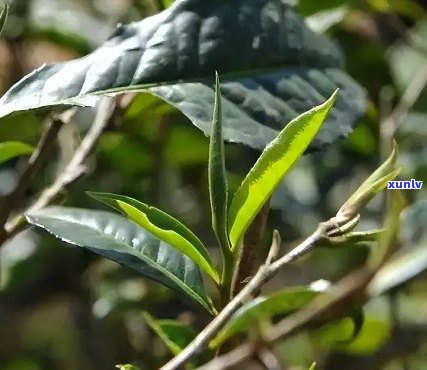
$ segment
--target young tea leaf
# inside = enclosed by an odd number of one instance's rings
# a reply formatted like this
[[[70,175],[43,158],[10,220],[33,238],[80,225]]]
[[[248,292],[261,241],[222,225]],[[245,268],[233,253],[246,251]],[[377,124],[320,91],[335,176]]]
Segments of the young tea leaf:
[[[0,164],[4,163],[5,162],[18,156],[32,154],[30,153],[34,150],[31,146],[24,143],[18,142],[14,142],[10,141],[12,142],[6,142],[0,143]]]
[[[200,271],[194,263],[187,257],[183,255],[167,244],[159,240],[150,233],[120,215],[108,212],[74,208],[56,207],[48,207],[26,215],[28,222],[33,225],[43,228],[67,243],[82,247],[133,269],[148,277],[165,285],[197,303],[213,315],[216,313],[211,301],[206,294]]]
[[[196,332],[192,328],[185,324],[181,322],[176,320],[172,320],[168,319],[158,320],[151,316],[147,311],[143,313],[145,320],[150,327],[162,340],[173,355],[176,355],[184,349],[196,336]]]
[[[205,247],[201,241],[185,226],[176,219],[164,212],[154,207],[149,206],[132,198],[120,195],[108,193],[99,193],[89,192],[88,194],[94,198],[108,205],[122,213],[130,219],[161,240],[172,246],[190,258],[217,283],[219,283],[219,275],[212,263]]]
[[[314,108],[292,120],[280,133],[265,149],[235,194],[230,207],[228,224],[230,241],[233,248],[237,246],[244,233],[265,202],[271,195],[287,172],[291,169],[296,160],[301,156],[314,138],[331,109],[338,91],[336,91],[325,103]]]
[[[370,200],[387,187],[388,181],[392,180],[400,173],[400,168],[396,167],[396,163],[398,151],[396,142],[393,142],[393,148],[392,152],[385,162],[372,173],[368,178],[353,194],[344,204],[338,212],[338,215],[343,215],[347,217],[353,217],[359,213],[366,205]]]
[[[225,162],[224,145],[222,133],[222,119],[220,86],[218,73],[216,73],[215,93],[216,92],[215,100],[214,115],[210,139],[209,158],[209,166],[208,170],[209,178],[209,189],[212,218],[212,227],[223,250],[230,249],[227,230],[228,202],[228,194]]]

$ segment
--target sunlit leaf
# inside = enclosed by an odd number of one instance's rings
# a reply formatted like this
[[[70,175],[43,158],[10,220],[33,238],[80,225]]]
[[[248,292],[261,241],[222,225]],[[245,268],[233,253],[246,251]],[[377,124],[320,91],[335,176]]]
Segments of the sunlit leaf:
[[[320,148],[348,135],[355,121],[365,110],[365,93],[343,70],[341,54],[333,42],[309,29],[288,3],[275,0],[242,0],[226,1],[182,0],[175,2],[163,12],[138,22],[119,26],[111,38],[90,54],[82,58],[57,64],[42,66],[15,84],[0,100],[0,117],[16,112],[55,106],[92,104],[94,95],[122,93],[128,91],[142,90],[159,96],[183,112],[199,128],[208,135],[211,131],[212,109],[215,93],[212,87],[212,75],[215,70],[220,71],[223,82],[221,88],[223,99],[224,140],[241,143],[262,150],[288,122],[300,114],[325,101],[339,87],[341,92],[326,127],[318,133],[310,148]]]
[[[85,248],[102,256],[134,269],[142,274],[167,286],[202,306],[210,313],[214,314],[215,310],[205,290],[200,272],[196,265],[187,257],[178,252],[167,244],[159,240],[133,222],[129,221],[121,216],[110,212],[74,208],[56,207],[49,207],[42,210],[25,215],[29,223],[42,228],[68,243]]]
[[[149,206],[132,198],[116,194],[106,193],[89,192],[88,194],[100,201],[101,201],[124,214],[130,219],[161,240],[172,246],[190,258],[217,283],[219,283],[219,277],[217,272],[211,261],[208,253],[202,242],[183,224],[168,214],[154,207]]]
[[[144,312],[144,316],[145,320],[150,327],[162,340],[174,356],[183,350],[196,336],[196,332],[192,328],[185,324],[179,321],[175,320],[166,319],[158,320],[151,316],[148,312]]]
[[[31,146],[24,143],[18,142],[2,142],[4,143],[0,143],[0,164],[1,164],[5,162],[18,156],[31,154],[31,153],[33,149]]]
[[[216,74],[216,84],[215,89],[216,93],[213,124],[210,139],[209,162],[209,188],[212,217],[212,225],[219,242],[223,249],[230,249],[229,244],[227,228],[228,206],[228,190],[225,163],[224,143],[222,133],[222,121],[221,98],[219,79],[218,73]]]
[[[285,175],[292,167],[297,160],[304,152],[317,133],[328,114],[334,102],[337,92],[335,92],[326,102],[301,115],[288,124],[276,138],[267,146],[234,195],[230,208],[228,224],[230,240],[233,248],[237,246],[240,240],[247,229],[251,222],[258,213],[266,201],[271,195]]]

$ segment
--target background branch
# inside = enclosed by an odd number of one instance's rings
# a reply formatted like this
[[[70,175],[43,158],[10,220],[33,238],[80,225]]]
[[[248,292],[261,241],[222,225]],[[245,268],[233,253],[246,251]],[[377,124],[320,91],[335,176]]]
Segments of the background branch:
[[[115,118],[117,113],[115,100],[109,98],[103,98],[97,111],[97,114],[89,130],[74,154],[70,161],[61,172],[59,172],[52,184],[45,188],[35,201],[21,214],[17,216],[10,221],[6,223],[5,228],[4,239],[0,239],[0,243],[12,236],[22,229],[25,224],[24,214],[28,212],[32,212],[40,209],[54,202],[58,195],[62,192],[85,173],[87,169],[84,163],[86,159],[95,146],[98,140],[107,126],[109,122]]]

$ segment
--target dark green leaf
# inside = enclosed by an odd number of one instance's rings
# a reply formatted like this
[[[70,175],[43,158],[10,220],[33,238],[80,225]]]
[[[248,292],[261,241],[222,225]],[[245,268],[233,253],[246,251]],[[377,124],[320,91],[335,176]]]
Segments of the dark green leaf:
[[[168,214],[154,207],[149,206],[132,198],[116,194],[89,192],[88,194],[124,214],[130,219],[161,240],[172,246],[190,258],[206,272],[217,283],[219,283],[219,277],[217,272],[211,261],[208,253],[202,242],[183,224]]]
[[[177,355],[183,349],[196,337],[196,332],[192,328],[185,324],[179,321],[166,319],[161,320],[157,320],[151,316],[148,312],[144,312],[144,317],[147,323],[151,328],[162,340],[171,352],[173,355]]]
[[[28,222],[48,231],[65,242],[85,248],[135,270],[171,288],[198,303],[213,315],[215,310],[206,294],[200,272],[190,259],[184,256],[168,245],[160,241],[151,234],[147,232],[134,223],[114,213],[73,208],[55,207],[50,207],[26,215]]]
[[[216,84],[215,89],[216,93],[215,102],[214,115],[210,139],[209,162],[209,166],[208,170],[209,176],[209,188],[212,217],[212,225],[219,242],[223,249],[230,249],[228,235],[227,223],[228,211],[228,190],[225,165],[225,160],[224,145],[222,133],[222,121],[221,98],[219,77],[216,73]]]
[[[262,150],[291,119],[324,101],[339,87],[341,93],[327,127],[321,131],[311,147],[319,148],[349,133],[355,120],[365,109],[364,93],[360,87],[342,71],[342,62],[339,50],[325,37],[313,33],[286,3],[280,0],[241,0],[227,1],[181,0],[159,14],[136,23],[120,26],[112,37],[94,52],[83,58],[59,64],[41,67],[14,85],[0,101],[0,117],[15,112],[51,106],[87,103],[87,96],[95,94],[110,94],[153,87],[147,90],[176,106],[207,134],[211,131],[212,114],[211,107],[214,101],[214,91],[212,87],[213,70],[219,70],[223,78],[222,92],[223,98],[224,138],[229,141],[239,142]]]
[[[24,143],[18,142],[2,142],[4,143],[0,143],[0,164],[1,164],[9,160],[18,156],[31,154],[31,153],[33,149],[31,146]]]
[[[252,302],[246,304],[235,313],[224,327],[213,340],[210,344],[210,347],[215,348],[219,346],[233,336],[241,332],[245,331],[252,326],[259,320],[272,318],[276,315],[288,313],[298,309],[302,307],[308,303],[320,293],[307,287],[297,287],[295,288],[289,288],[272,294],[268,296],[255,298]]]
[[[336,96],[336,91],[327,101],[322,104],[299,116],[289,123],[273,141],[265,149],[234,195],[230,208],[228,224],[230,241],[233,249],[237,246],[243,235],[254,218],[279,184],[285,175],[291,168],[309,145],[325,120],[332,106]]]

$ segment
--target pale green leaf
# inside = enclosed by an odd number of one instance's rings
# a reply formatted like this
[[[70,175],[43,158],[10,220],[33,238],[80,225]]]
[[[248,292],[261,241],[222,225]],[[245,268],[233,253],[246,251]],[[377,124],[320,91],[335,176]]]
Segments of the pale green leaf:
[[[265,149],[235,194],[230,207],[228,224],[230,241],[233,248],[236,248],[241,238],[256,215],[257,215],[261,208],[276,188],[281,180],[292,167],[297,160],[304,152],[316,135],[322,124],[325,120],[334,102],[337,92],[336,90],[333,95],[324,103],[299,116],[290,122],[270,144]]]
[[[370,200],[387,187],[388,181],[392,180],[400,173],[400,168],[396,167],[396,163],[398,151],[396,142],[393,142],[393,148],[392,152],[385,162],[372,173],[368,178],[352,195],[344,204],[341,208],[338,213],[350,217],[354,216],[362,210]]]
[[[12,141],[10,142],[6,142],[0,143],[0,164],[4,163],[5,162],[18,156],[31,154],[31,153],[33,149],[31,146],[24,143]]]
[[[120,195],[108,193],[89,192],[88,194],[126,215],[130,219],[161,240],[172,246],[191,259],[218,284],[219,282],[219,275],[212,263],[205,247],[201,241],[183,224],[168,214],[154,207],[149,206],[132,198]]]

